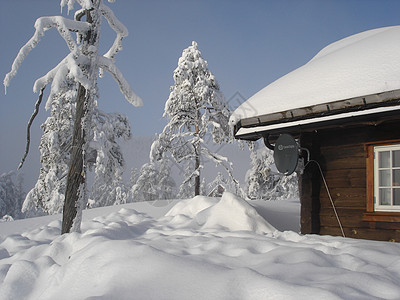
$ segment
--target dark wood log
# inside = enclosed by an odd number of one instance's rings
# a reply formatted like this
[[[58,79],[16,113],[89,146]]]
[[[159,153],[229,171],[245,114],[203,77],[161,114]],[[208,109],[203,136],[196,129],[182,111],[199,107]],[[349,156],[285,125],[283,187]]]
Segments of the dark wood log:
[[[302,174],[299,179],[299,187],[301,207],[301,233],[319,233],[319,229],[320,225],[319,218],[320,200],[319,202],[321,183],[321,175],[318,166],[314,163],[309,163]],[[300,143],[301,147],[309,149],[313,160],[319,160],[320,150],[318,140],[318,133],[305,133],[300,136]]]
[[[365,168],[365,157],[352,156],[345,158],[335,158],[331,159],[324,156],[323,157],[323,161],[325,165],[325,167],[323,170],[329,169],[330,170],[354,169]]]
[[[400,230],[385,230],[379,229],[357,228],[344,228],[345,233],[347,237],[351,238],[364,239],[369,239],[383,241],[400,242]],[[341,235],[340,229],[335,227],[321,227],[321,234],[326,235],[332,235],[337,236]]]
[[[343,227],[368,227],[362,220],[364,209],[340,208],[336,208],[338,213],[339,219]],[[321,208],[320,217],[321,226],[330,227],[339,227],[336,217],[332,208]]]
[[[329,187],[342,188],[354,187],[355,188],[366,188],[366,170],[361,168],[355,169],[342,169],[330,170],[325,173],[325,178]]]
[[[351,207],[366,208],[366,188],[357,188],[349,187],[347,188],[330,188],[330,193],[333,201],[336,207]],[[321,207],[331,207],[331,203],[325,188],[321,190],[321,195],[320,197],[321,201]]]

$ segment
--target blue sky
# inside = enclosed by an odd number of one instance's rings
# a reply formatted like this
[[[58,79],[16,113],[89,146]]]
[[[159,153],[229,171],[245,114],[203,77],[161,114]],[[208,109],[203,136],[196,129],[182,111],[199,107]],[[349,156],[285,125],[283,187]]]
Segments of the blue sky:
[[[277,1],[239,0],[148,0],[144,1],[119,0],[109,5],[131,33],[123,42],[124,50],[118,54],[116,63],[134,90],[144,101],[144,107],[136,108],[128,104],[109,75],[99,81],[100,98],[99,102],[100,108],[108,112],[123,112],[129,117],[134,135],[151,136],[162,130],[166,122],[162,117],[165,102],[169,94],[169,88],[173,84],[172,75],[183,49],[191,45],[192,40],[196,40],[204,58],[208,61],[210,69],[216,77],[226,98],[232,99],[231,104],[234,108],[242,98],[248,98],[265,86],[289,72],[304,64],[325,46],[347,36],[374,28],[400,24],[400,1],[394,0],[281,0]],[[37,96],[32,91],[34,81],[56,65],[68,53],[65,43],[53,29],[47,32],[38,46],[29,55],[7,90],[7,95],[0,93],[0,174],[15,169],[24,151],[26,124],[32,112]],[[0,77],[4,78],[21,46],[31,37],[34,31],[33,24],[39,16],[60,15],[59,0],[1,0],[0,27],[1,44]],[[40,168],[38,146],[41,134],[40,125],[48,115],[42,105],[40,114],[34,124],[31,151],[25,170],[28,175]],[[103,50],[112,43],[114,36],[104,21],[101,42]]]

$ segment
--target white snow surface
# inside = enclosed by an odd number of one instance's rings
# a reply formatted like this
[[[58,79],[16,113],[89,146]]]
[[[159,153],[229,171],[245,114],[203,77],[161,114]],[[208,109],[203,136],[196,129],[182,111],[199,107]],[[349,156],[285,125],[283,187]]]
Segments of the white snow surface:
[[[197,197],[192,199],[168,202],[162,207],[139,203],[89,210],[84,213],[81,233],[73,233],[60,236],[60,215],[0,223],[0,299],[228,299],[400,299],[400,248],[398,243],[380,242],[327,236],[301,235],[296,232],[299,228],[299,202],[290,200],[274,201],[246,201],[226,192],[221,198]],[[265,220],[271,218],[271,224]]]
[[[279,112],[331,102],[400,89],[400,26],[392,26],[367,31],[345,38],[329,45],[321,50],[317,55],[304,65],[273,82],[251,97],[234,111],[230,119],[230,124],[234,125],[241,119]]]

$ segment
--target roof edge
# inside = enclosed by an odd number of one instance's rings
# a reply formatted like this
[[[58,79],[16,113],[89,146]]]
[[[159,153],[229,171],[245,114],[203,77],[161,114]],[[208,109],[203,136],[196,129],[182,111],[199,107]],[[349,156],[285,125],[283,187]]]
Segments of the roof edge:
[[[327,116],[331,116],[344,113],[362,111],[380,107],[395,106],[400,104],[400,89],[369,95],[331,102],[305,107],[293,109],[285,111],[247,118],[242,119],[237,123],[236,130],[237,131],[241,128],[249,128],[253,127],[273,125],[281,123],[282,124],[295,121],[312,119]]]
[[[235,138],[246,140],[256,140],[268,133],[273,134],[285,132],[289,131],[290,132],[296,131],[297,132],[312,129],[312,130],[331,127],[340,125],[342,127],[346,124],[353,124],[362,122],[366,122],[370,123],[380,119],[389,117],[399,119],[400,105],[392,105],[394,106],[378,107],[372,108],[368,110],[362,110],[332,115],[327,115],[311,119],[305,119],[275,124],[244,128],[244,127],[239,128],[235,127]]]

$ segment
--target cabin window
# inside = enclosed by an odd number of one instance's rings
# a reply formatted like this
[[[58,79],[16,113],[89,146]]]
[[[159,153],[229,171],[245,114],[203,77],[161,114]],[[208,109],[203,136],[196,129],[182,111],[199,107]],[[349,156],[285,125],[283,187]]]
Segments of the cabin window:
[[[400,144],[395,145],[377,146],[374,147],[374,211],[400,211]]]
[[[384,141],[378,143],[369,143],[365,144],[366,156],[366,175],[367,173],[366,187],[367,197],[366,210],[362,217],[363,221],[376,222],[393,222],[400,223],[400,140]]]

